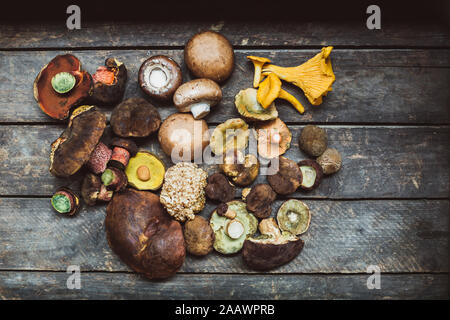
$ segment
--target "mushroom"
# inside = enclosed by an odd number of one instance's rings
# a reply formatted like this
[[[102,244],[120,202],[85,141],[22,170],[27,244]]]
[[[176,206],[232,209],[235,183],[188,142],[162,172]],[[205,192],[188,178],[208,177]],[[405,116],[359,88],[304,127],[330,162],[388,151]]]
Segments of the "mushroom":
[[[73,216],[81,207],[78,195],[73,191],[70,188],[60,187],[54,194],[51,199],[51,204],[55,211],[64,215]]]
[[[262,57],[252,56],[247,56],[247,60],[248,59],[253,62],[254,68],[254,74],[253,87],[256,88],[259,86],[261,77],[262,67],[265,63],[270,63],[271,61],[270,59]]]
[[[303,248],[304,244],[303,240],[289,233],[281,233],[273,217],[260,221],[259,228],[261,235],[256,237],[250,237],[246,239],[243,245],[242,256],[244,261],[249,268],[260,271],[264,271],[276,268],[289,262],[295,258],[300,253]]]
[[[207,184],[207,174],[203,169],[199,168],[196,164],[188,162],[181,162],[169,168],[166,172],[165,177],[160,196],[160,201],[166,209],[169,214],[177,220],[183,222],[187,220],[192,220],[195,218],[195,214],[203,210],[205,203],[205,193],[204,189]]]
[[[113,195],[113,191],[107,190],[106,186],[102,182],[99,176],[92,173],[88,173],[84,178],[82,183],[81,192],[82,197],[84,201],[87,205],[91,206],[95,205],[97,200],[108,202],[106,201],[110,201]]]
[[[234,118],[226,121],[215,128],[211,136],[210,143],[211,150],[217,155],[232,153],[246,148],[248,144],[249,137],[249,133],[248,124],[243,120],[239,118]]]
[[[302,174],[300,169],[297,164],[293,161],[280,155],[278,163],[278,169],[276,173],[267,177],[269,183],[273,190],[278,194],[283,195],[287,195],[295,192],[300,185],[302,181]]]
[[[200,119],[206,116],[210,112],[210,108],[220,102],[222,98],[222,91],[219,85],[215,82],[209,79],[201,79],[196,79],[185,83],[178,87],[173,97],[173,101],[179,112],[191,112],[195,120],[196,119]]]
[[[257,90],[252,88],[248,88],[240,91],[235,97],[235,105],[240,115],[247,121],[263,121],[272,120],[278,117],[278,112],[273,102],[268,108],[263,108],[257,100]]]
[[[91,154],[87,164],[88,169],[95,174],[99,174],[104,172],[107,167],[108,162],[110,159],[112,154],[112,150],[102,142],[99,142],[92,153]]]
[[[312,190],[318,187],[322,179],[323,171],[321,167],[317,162],[313,160],[308,159],[299,162],[298,165],[302,173],[302,181],[300,187],[305,190],[308,191]]]
[[[134,156],[137,152],[138,147],[132,139],[115,138],[111,141],[111,145],[113,148],[111,157],[108,163],[108,166],[112,166],[117,168],[123,171],[128,164],[130,157]]]
[[[74,56],[69,53],[64,55],[59,55],[54,58],[45,66],[41,69],[34,82],[33,87],[34,97],[42,111],[54,119],[62,120],[68,117],[71,108],[78,105],[91,94],[93,85],[92,78],[88,72],[82,71],[80,61]]]
[[[236,184],[240,186],[248,186],[255,180],[258,175],[260,165],[257,157],[251,154],[248,154],[244,157],[241,151],[236,151],[236,153],[230,156],[226,156],[223,163],[219,166],[222,171]]]
[[[215,250],[223,254],[232,254],[241,250],[246,237],[253,235],[257,230],[258,221],[256,217],[247,211],[245,203],[241,201],[233,201],[226,203],[228,212],[234,212],[234,218],[230,218],[225,214],[221,215],[218,213],[218,209],[214,210],[210,219],[210,224],[215,234],[214,247]]]
[[[311,214],[308,206],[304,202],[295,199],[291,199],[284,202],[279,209],[277,214],[277,218],[278,224],[281,230],[288,232],[294,235],[299,235],[304,233],[308,230],[310,223],[311,218]]]
[[[101,180],[108,190],[113,190],[111,191],[118,192],[124,190],[128,183],[127,177],[125,173],[121,170],[114,167],[108,167],[103,173],[101,177]]]
[[[272,211],[271,206],[273,202],[276,198],[276,194],[271,187],[267,184],[257,184],[251,188],[249,193],[245,196],[246,206],[247,210],[251,211],[256,217],[261,219],[269,217]]]
[[[198,256],[204,256],[210,253],[213,249],[214,237],[214,233],[208,221],[200,216],[196,216],[193,220],[187,221],[184,226],[184,235],[186,246],[187,251],[191,254]]]
[[[163,162],[155,155],[147,151],[142,150],[137,152],[135,156],[131,158],[125,170],[128,180],[129,185],[139,190],[157,190],[162,186],[164,178],[165,171],[165,167]]]
[[[235,195],[235,188],[222,173],[214,173],[208,177],[207,184],[205,190],[206,194],[209,199],[221,202],[227,202],[233,200]]]
[[[116,135],[123,138],[134,137],[146,137],[155,132],[160,128],[161,120],[159,113],[155,107],[144,99],[142,98],[131,98],[124,101],[115,107],[111,115],[110,124],[113,130]]]
[[[76,173],[90,158],[90,156],[96,147],[103,133],[106,126],[106,117],[103,113],[99,111],[93,106],[81,106],[74,110],[70,118],[68,126],[56,141],[51,144],[50,165],[50,172],[54,175],[60,177],[68,177]]]
[[[329,148],[324,151],[322,155],[319,156],[316,160],[318,164],[322,167],[323,171],[324,174],[329,175],[339,171],[342,165],[342,159],[340,154],[336,149],[332,148]]]
[[[182,82],[182,73],[178,64],[172,58],[162,55],[157,55],[149,58],[143,62],[139,70],[138,80],[141,88],[148,96],[161,100],[169,100]]]
[[[115,58],[106,58],[104,66],[98,67],[96,73],[92,75],[94,86],[93,94],[91,98],[92,104],[95,104],[109,106],[117,104],[123,97],[125,90],[127,78],[127,70],[124,64]]]
[[[290,144],[292,139],[292,134],[287,126],[279,117],[274,120],[262,123],[257,125],[258,147],[258,154],[263,157],[268,159],[272,159],[277,157],[283,154],[290,148]]]
[[[159,200],[159,196],[147,191],[139,191],[127,188],[124,192],[116,194],[107,206],[105,222],[106,235],[110,247],[119,257],[123,261],[136,272],[141,273],[150,279],[163,279],[174,275],[183,264],[186,252],[182,228],[179,222],[173,220],[165,211]]]
[[[229,207],[227,203],[221,203],[216,209],[216,213],[220,216],[225,217],[231,220],[235,219],[237,214],[236,213],[236,212]]]
[[[203,151],[209,143],[209,135],[208,126],[205,120],[195,120],[191,114],[175,113],[166,118],[162,124],[158,134],[158,140],[163,151],[169,156],[171,156],[172,162],[189,161],[199,158],[203,155]]]
[[[314,125],[308,125],[303,128],[299,137],[299,145],[300,149],[307,153],[307,154],[311,156],[316,157],[320,156],[327,148],[327,144],[328,140],[326,132],[323,128],[318,127]]]
[[[219,83],[227,79],[232,73],[234,66],[234,54],[233,49],[229,41],[222,34],[212,31],[199,32],[191,38],[187,43],[184,50],[184,59],[188,68],[195,77],[202,78],[207,78]]]

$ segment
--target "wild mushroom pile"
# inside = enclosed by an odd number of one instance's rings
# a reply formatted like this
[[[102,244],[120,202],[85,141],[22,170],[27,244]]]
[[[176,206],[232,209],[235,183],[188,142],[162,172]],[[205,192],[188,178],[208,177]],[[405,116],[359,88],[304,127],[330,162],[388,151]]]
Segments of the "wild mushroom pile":
[[[219,109],[223,94],[221,86],[232,74],[235,56],[230,42],[218,32],[206,31],[194,35],[185,45],[184,62],[194,79],[184,83],[180,64],[170,57],[159,55],[146,58],[139,69],[138,82],[144,96],[123,99],[128,78],[126,64],[111,56],[91,75],[81,68],[79,59],[70,54],[58,55],[41,70],[34,83],[34,95],[40,108],[53,119],[68,120],[67,127],[50,147],[50,172],[55,176],[80,182],[80,189],[58,188],[51,199],[51,205],[60,215],[73,216],[80,210],[82,200],[88,207],[107,202],[105,226],[109,246],[129,267],[151,279],[162,279],[174,275],[184,263],[186,253],[203,257],[214,251],[226,255],[242,252],[242,259],[250,269],[266,270],[278,267],[294,259],[302,250],[304,243],[299,237],[309,229],[311,215],[308,205],[297,199],[286,199],[278,210],[272,210],[277,197],[291,195],[298,191],[309,192],[319,186],[323,176],[337,172],[343,163],[339,152],[328,147],[328,138],[324,129],[309,125],[305,126],[298,139],[300,149],[311,158],[296,163],[284,156],[291,146],[292,134],[288,126],[280,118],[274,102],[277,98],[286,99],[302,114],[305,110],[298,100],[281,88],[281,80],[291,82],[303,89],[312,105],[320,104],[334,81],[330,58],[331,47],[326,47],[313,58],[298,67],[284,68],[273,65],[266,58],[249,56],[255,67],[253,87],[241,90],[235,97],[235,105],[239,115],[218,125],[210,132],[205,117]],[[172,102],[178,112],[170,115],[163,121],[151,100]],[[156,138],[162,151],[173,163],[160,159],[158,153],[140,148],[141,143]],[[266,183],[257,179],[266,163],[274,165]],[[218,204],[207,219],[202,215],[207,199]],[[218,165],[200,164],[206,151],[211,151]],[[100,108],[113,105],[108,128],[106,115]],[[257,143],[255,150],[246,152],[253,137]],[[237,198],[241,187],[241,200]]]

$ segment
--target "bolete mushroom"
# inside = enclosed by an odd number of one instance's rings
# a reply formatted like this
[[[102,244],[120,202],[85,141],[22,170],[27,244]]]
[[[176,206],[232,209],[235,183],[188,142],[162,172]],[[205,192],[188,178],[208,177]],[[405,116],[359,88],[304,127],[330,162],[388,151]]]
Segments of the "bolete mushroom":
[[[165,171],[165,167],[163,162],[155,155],[147,151],[142,150],[137,152],[135,156],[131,158],[125,170],[128,180],[129,185],[139,190],[157,190],[162,186],[164,178]]]
[[[239,150],[243,150],[247,147],[249,139],[249,128],[247,123],[243,120],[239,118],[234,118],[228,120],[223,123],[218,125],[214,130],[211,136],[210,143],[211,150],[217,155],[233,153]]]
[[[258,150],[258,154],[263,157],[268,159],[272,159],[277,157],[285,153],[290,147],[291,142],[292,138],[292,134],[287,126],[279,117],[274,120],[258,124],[257,128]]]
[[[302,174],[300,169],[296,163],[292,160],[286,158],[280,155],[278,163],[278,169],[275,174],[271,175],[267,177],[269,183],[273,190],[278,194],[283,195],[287,195],[295,192],[300,185],[302,181]]]
[[[327,148],[328,139],[326,132],[323,128],[318,127],[314,125],[308,125],[303,128],[299,137],[299,145],[300,149],[307,153],[307,154],[311,156],[316,157],[320,156]]]
[[[279,209],[277,214],[277,218],[278,224],[281,230],[288,232],[294,235],[299,235],[305,233],[308,229],[310,224],[311,218],[311,214],[308,206],[303,202],[299,200],[291,199],[284,202]]]
[[[264,271],[276,268],[285,264],[296,258],[303,248],[304,244],[303,240],[289,233],[281,233],[274,219],[272,218],[263,219],[259,224],[260,236],[252,237],[247,238],[243,245],[242,256],[244,261],[249,268],[260,271]]]
[[[205,120],[195,120],[191,114],[175,113],[166,118],[162,124],[158,134],[158,140],[163,151],[169,156],[171,156],[172,162],[186,161],[190,161],[203,155],[203,151],[209,143],[209,135],[208,126]]]
[[[81,192],[82,197],[84,201],[87,205],[92,206],[96,204],[97,200],[103,201],[107,202],[110,201],[113,195],[113,191],[107,189],[105,185],[104,186],[100,178],[100,177],[92,173],[88,173],[84,178],[82,183]]]
[[[256,98],[257,94],[257,90],[252,88],[248,88],[240,91],[235,97],[235,105],[240,115],[247,121],[263,121],[272,120],[278,117],[278,112],[273,102],[268,108],[263,108]]]
[[[160,100],[169,100],[182,82],[182,73],[179,66],[172,58],[162,55],[157,55],[149,58],[143,62],[139,70],[138,78],[141,89],[148,95],[153,98]]]
[[[131,98],[122,102],[115,107],[111,115],[110,124],[113,130],[116,135],[123,138],[134,137],[146,137],[155,132],[160,128],[161,120],[159,113],[155,107],[143,98]]]
[[[217,172],[209,176],[207,181],[207,185],[205,189],[206,194],[209,199],[216,201],[223,202],[227,202],[233,200],[235,195],[235,188],[222,173]]]
[[[92,76],[94,83],[93,93],[91,97],[92,104],[103,106],[111,106],[120,102],[124,94],[127,80],[127,70],[124,63],[121,62],[115,58],[110,57],[106,59],[104,66],[98,67],[96,72]]]
[[[95,174],[99,174],[104,172],[106,170],[107,166],[112,154],[112,150],[102,142],[99,142],[92,153],[91,154],[87,164],[88,169]]]
[[[103,113],[99,111],[93,106],[81,106],[74,110],[70,118],[68,126],[56,141],[51,144],[50,165],[50,172],[54,175],[60,177],[68,177],[76,173],[90,158],[90,156],[96,147],[103,133],[106,126],[106,117]]]
[[[248,186],[255,180],[258,175],[260,165],[257,157],[252,154],[248,154],[244,156],[241,151],[236,151],[236,153],[232,153],[224,157],[224,161],[219,166],[223,173],[229,177],[236,185],[241,186]]]
[[[101,180],[108,190],[113,190],[111,191],[117,192],[121,191],[125,189],[128,183],[128,180],[126,174],[121,170],[117,168],[113,167],[108,167],[103,173],[101,177]]]
[[[258,218],[264,219],[270,216],[272,210],[271,206],[276,198],[276,194],[271,187],[267,184],[256,184],[250,189],[249,193],[245,196],[246,206],[247,210],[251,211],[254,215]]]
[[[52,118],[60,120],[66,119],[69,115],[71,108],[78,105],[92,93],[93,83],[91,75],[87,71],[82,71],[80,61],[74,56],[69,53],[64,55],[59,55],[54,58],[45,66],[41,69],[34,82],[33,87],[34,97],[42,111]]]
[[[219,215],[216,208],[213,212],[210,219],[210,224],[215,234],[214,247],[215,250],[223,254],[232,254],[240,251],[247,236],[253,235],[257,230],[258,221],[256,217],[247,211],[245,203],[241,201],[232,201],[227,203],[227,211],[232,211],[235,213],[235,217],[230,219],[225,215]]]
[[[191,112],[195,120],[196,119],[200,119],[206,116],[210,112],[210,108],[220,102],[222,98],[222,91],[219,85],[215,82],[209,79],[201,78],[203,79],[196,79],[185,83],[178,87],[173,96],[173,101],[179,112]]]
[[[219,83],[227,79],[232,73],[234,66],[234,52],[229,40],[219,33],[212,31],[206,31],[195,34],[186,44],[184,51],[184,59],[188,68],[195,77],[202,78],[207,78]]]
[[[303,160],[298,163],[298,165],[302,173],[302,181],[300,187],[304,190],[309,191],[314,189],[318,187],[322,179],[323,171],[320,165],[314,160],[306,159],[308,160]]]
[[[186,248],[189,253],[198,256],[204,256],[210,253],[213,249],[214,237],[214,233],[208,221],[200,216],[196,216],[193,220],[187,221],[184,226],[184,237],[186,244]]]
[[[159,196],[147,191],[139,191],[127,188],[124,192],[116,194],[107,206],[105,224],[107,239],[110,247],[119,257],[123,261],[136,272],[143,274],[150,279],[163,279],[174,275],[183,264],[186,253],[182,227],[179,222],[173,220],[165,211],[159,200]]]
[[[61,187],[54,194],[51,199],[51,204],[55,211],[64,215],[73,216],[81,207],[79,198],[77,194],[69,188]]]
[[[336,149],[332,148],[329,148],[324,151],[322,155],[319,156],[316,160],[318,164],[322,167],[323,171],[324,174],[329,175],[339,171],[342,165],[342,159],[340,154]]]
[[[117,168],[123,171],[128,164],[130,157],[133,157],[137,152],[138,148],[136,144],[132,139],[115,138],[111,141],[111,145],[113,149],[111,157],[108,163],[108,166],[112,166]]]

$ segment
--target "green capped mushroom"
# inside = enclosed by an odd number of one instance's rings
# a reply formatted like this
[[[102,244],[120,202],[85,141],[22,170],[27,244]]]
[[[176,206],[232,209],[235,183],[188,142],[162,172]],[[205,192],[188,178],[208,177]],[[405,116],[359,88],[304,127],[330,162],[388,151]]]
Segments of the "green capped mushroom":
[[[264,121],[276,119],[278,116],[278,112],[273,102],[269,107],[265,109],[261,105],[257,100],[257,90],[253,88],[247,88],[249,89],[241,90],[235,97],[235,105],[239,113],[248,121]]]

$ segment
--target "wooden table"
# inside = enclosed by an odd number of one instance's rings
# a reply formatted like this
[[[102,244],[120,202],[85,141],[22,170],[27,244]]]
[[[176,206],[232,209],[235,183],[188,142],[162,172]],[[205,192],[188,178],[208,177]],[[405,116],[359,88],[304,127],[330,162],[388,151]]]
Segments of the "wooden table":
[[[62,25],[0,25],[0,299],[96,298],[100,299],[149,298],[163,299],[229,299],[325,299],[448,298],[450,133],[449,88],[450,69],[449,32],[442,25],[383,24],[382,30],[369,31],[363,23],[293,23],[275,24],[216,21],[211,23],[84,24],[81,30],[69,31]],[[183,62],[183,46],[190,36],[201,29],[214,29],[226,35],[235,47],[236,65],[233,75],[223,86],[224,100],[206,119],[211,127],[238,115],[233,103],[235,94],[252,83],[252,66],[244,57],[249,54],[270,57],[275,64],[290,66],[300,64],[317,53],[323,45],[333,45],[332,64],[337,78],[332,90],[321,106],[311,106],[299,89],[286,84],[286,89],[297,97],[306,107],[305,115],[300,115],[288,104],[277,100],[278,111],[293,133],[293,143],[286,156],[297,161],[307,157],[299,151],[297,140],[301,129],[307,123],[318,124],[327,130],[330,144],[343,154],[343,168],[339,173],[325,179],[317,190],[309,193],[296,193],[292,196],[304,200],[313,211],[310,230],[302,237],[306,243],[303,252],[291,263],[266,273],[256,273],[246,268],[239,255],[227,257],[214,253],[202,259],[187,257],[183,267],[175,277],[163,282],[151,282],[134,273],[116,257],[107,245],[104,228],[105,206],[86,207],[74,218],[61,217],[52,210],[49,199],[58,186],[69,185],[78,188],[79,182],[55,178],[48,172],[50,144],[66,126],[49,118],[38,108],[32,94],[33,81],[40,68],[57,54],[71,52],[78,56],[87,70],[92,73],[108,56],[114,56],[125,62],[130,74],[125,97],[144,96],[137,84],[137,72],[141,63],[150,55],[167,54],[182,65],[185,81],[190,79]],[[81,290],[69,290],[66,286],[68,265],[81,266]],[[381,271],[381,289],[369,290],[366,285],[369,265],[377,265]],[[161,154],[161,150],[154,136],[139,146]],[[163,119],[176,110],[170,105],[156,104]],[[215,205],[209,203],[201,215],[208,216]],[[275,213],[283,199],[273,204]],[[205,167],[211,173],[218,168]],[[162,156],[168,166],[171,160]]]

